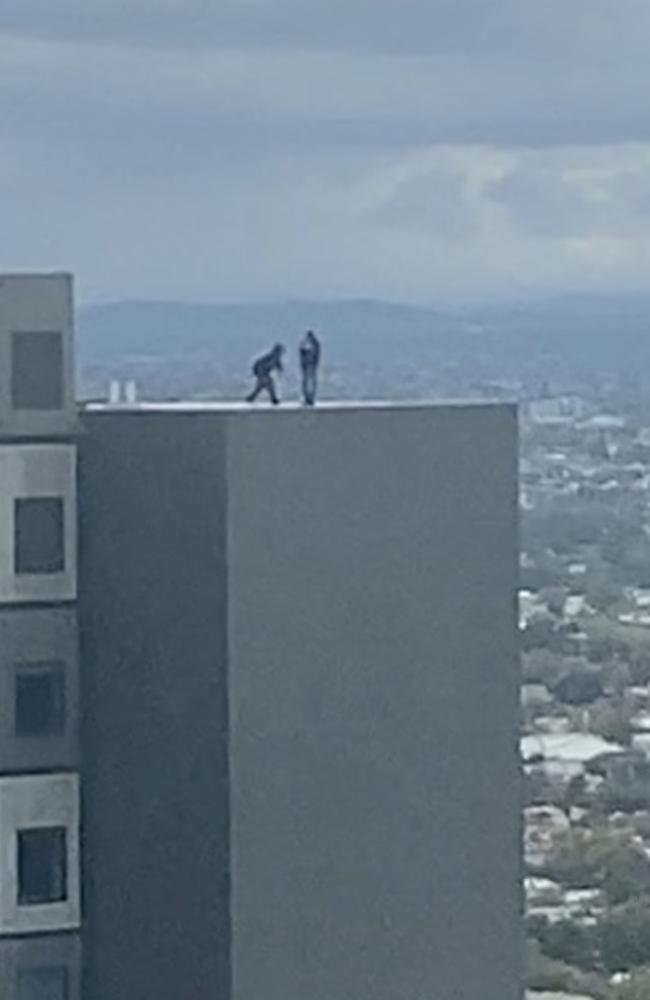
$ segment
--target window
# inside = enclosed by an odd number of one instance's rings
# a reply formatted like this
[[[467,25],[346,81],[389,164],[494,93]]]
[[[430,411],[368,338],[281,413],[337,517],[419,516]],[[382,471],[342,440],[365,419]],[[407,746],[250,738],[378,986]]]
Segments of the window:
[[[18,904],[22,906],[47,904],[65,901],[67,897],[67,866],[66,861],[67,839],[65,827],[44,827],[17,831]]]
[[[12,336],[11,355],[12,401],[14,409],[35,410],[59,410],[63,404],[63,359],[62,336],[60,332],[14,332]]]
[[[15,573],[20,574],[44,574],[61,572],[64,568],[64,510],[62,497],[40,497],[15,500]]]
[[[15,736],[22,738],[34,738],[63,735],[65,725],[65,667],[61,661],[22,663],[16,666],[15,683]]]
[[[50,966],[19,969],[17,979],[17,1000],[69,1000],[69,980],[68,971],[65,966]]]

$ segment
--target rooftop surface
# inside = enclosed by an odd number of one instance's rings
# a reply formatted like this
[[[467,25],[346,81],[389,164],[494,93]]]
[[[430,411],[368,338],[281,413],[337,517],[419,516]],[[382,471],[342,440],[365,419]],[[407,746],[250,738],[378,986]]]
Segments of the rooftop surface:
[[[212,412],[235,413],[274,412],[296,411],[305,413],[323,411],[327,412],[345,410],[444,409],[455,408],[488,408],[513,407],[511,403],[474,400],[434,400],[412,401],[368,400],[324,400],[312,408],[299,402],[289,401],[276,406],[265,402],[249,404],[245,402],[231,401],[189,400],[187,401],[144,401],[133,403],[115,403],[96,401],[81,402],[80,407],[85,412],[118,412],[139,413],[162,412]]]

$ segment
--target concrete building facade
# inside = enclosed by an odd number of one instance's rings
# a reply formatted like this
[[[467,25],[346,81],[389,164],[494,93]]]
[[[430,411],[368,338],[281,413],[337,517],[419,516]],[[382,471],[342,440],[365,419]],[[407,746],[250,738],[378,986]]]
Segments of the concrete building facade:
[[[516,621],[516,413],[506,406],[322,406],[313,410],[191,405],[101,407],[75,411],[72,285],[67,275],[0,276],[0,997],[4,1000],[266,1000],[521,1000],[520,851]]]
[[[77,1000],[80,996],[80,912],[77,635],[76,616],[76,411],[74,398],[72,281],[66,274],[28,276],[7,275],[0,278],[0,994],[4,1000]]]
[[[505,406],[321,407],[317,411],[145,406],[84,413],[80,469],[80,566],[85,854],[84,995],[93,1000],[132,1000],[133,996],[202,1000],[430,1000],[519,1000],[521,993],[520,823],[516,622],[516,413]]]

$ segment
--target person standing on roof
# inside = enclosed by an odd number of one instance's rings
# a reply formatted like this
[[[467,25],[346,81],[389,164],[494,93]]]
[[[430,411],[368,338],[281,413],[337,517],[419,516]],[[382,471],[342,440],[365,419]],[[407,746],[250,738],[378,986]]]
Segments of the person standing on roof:
[[[304,404],[310,406],[315,405],[317,390],[317,374],[321,351],[320,342],[311,330],[306,333],[299,346],[299,356],[302,375],[302,391]]]
[[[266,391],[274,405],[278,405],[280,401],[277,394],[273,377],[273,372],[283,372],[282,358],[285,350],[283,344],[277,343],[269,352],[256,359],[252,367],[253,374],[256,379],[256,384],[246,400],[249,404],[255,401],[262,391]]]

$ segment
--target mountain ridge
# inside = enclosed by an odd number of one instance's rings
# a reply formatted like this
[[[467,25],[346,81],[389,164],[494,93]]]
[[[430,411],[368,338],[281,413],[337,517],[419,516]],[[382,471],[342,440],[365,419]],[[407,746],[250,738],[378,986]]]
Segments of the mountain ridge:
[[[323,336],[328,360],[341,365],[371,364],[389,368],[397,364],[458,365],[510,375],[538,369],[541,377],[561,368],[591,372],[623,369],[650,363],[650,293],[633,293],[624,295],[584,294],[479,305],[434,308],[365,298],[337,300],[299,300],[217,303],[133,299],[83,307],[78,314],[78,347],[81,366],[126,364],[147,359],[159,362],[207,358],[233,370],[248,366],[251,357],[279,339],[292,348],[305,330],[312,327]]]

